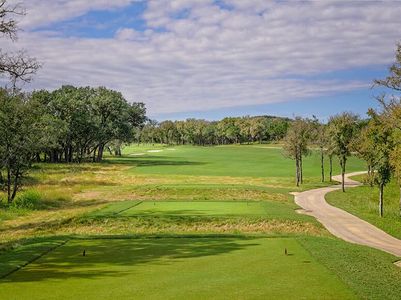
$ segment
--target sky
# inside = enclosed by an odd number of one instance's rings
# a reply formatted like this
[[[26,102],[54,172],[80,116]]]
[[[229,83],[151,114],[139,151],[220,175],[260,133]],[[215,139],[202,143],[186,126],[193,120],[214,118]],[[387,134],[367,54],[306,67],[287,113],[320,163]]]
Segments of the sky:
[[[23,85],[25,90],[42,89],[54,89],[66,84],[78,86],[105,86],[122,92],[128,101],[146,102],[149,117],[157,120],[195,118],[217,119],[227,116],[258,115],[301,116],[316,116],[322,120],[342,111],[351,111],[364,115],[369,107],[377,107],[374,97],[383,92],[371,87],[373,79],[385,77],[389,67],[394,60],[396,46],[401,40],[401,1],[304,0],[113,0],[8,0],[9,4],[19,2],[26,8],[27,14],[19,20],[19,38],[17,42],[8,42],[2,38],[0,47],[9,51],[24,48],[44,65],[31,83]]]

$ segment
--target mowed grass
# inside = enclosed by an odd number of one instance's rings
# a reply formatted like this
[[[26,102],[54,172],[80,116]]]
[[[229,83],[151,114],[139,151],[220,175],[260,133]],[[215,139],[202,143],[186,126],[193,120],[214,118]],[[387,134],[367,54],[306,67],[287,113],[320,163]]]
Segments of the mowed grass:
[[[371,223],[397,238],[401,239],[401,227],[400,204],[400,192],[398,184],[394,181],[393,181],[387,185],[384,191],[384,217],[379,217],[379,190],[377,186],[370,187],[369,185],[349,189],[344,193],[338,191],[330,193],[326,196],[326,200],[331,204],[347,211]],[[365,176],[356,176],[354,179],[364,182]]]
[[[183,238],[143,239],[113,239],[71,240],[2,280],[1,285],[1,295],[6,299],[133,299],[227,299],[227,297],[237,299],[356,299],[354,293],[336,276],[320,263],[293,238],[273,238],[207,237]],[[289,255],[283,254],[287,247]],[[85,249],[86,256],[81,255]]]
[[[201,202],[179,202],[175,201],[157,202],[146,202],[126,201],[111,204],[100,210],[91,214],[95,216],[107,216],[111,215],[128,216],[208,216],[231,217],[235,216],[248,217],[252,217],[281,218],[288,217],[292,212],[290,207],[284,203],[276,202],[255,202],[251,201],[245,202],[234,201],[218,202],[213,201]],[[306,216],[295,213],[294,215],[301,219]],[[296,208],[295,204],[292,208]]]
[[[208,147],[181,146],[177,147],[155,149],[154,151],[160,150],[160,152],[149,152],[141,147],[135,146],[128,147],[124,149],[125,158],[112,161],[124,164],[133,164],[136,166],[130,171],[145,174],[164,174],[208,176],[260,177],[267,177],[272,178],[277,177],[293,179],[295,165],[294,161],[285,157],[283,150],[279,147],[271,147],[260,145],[236,145],[232,146]],[[320,160],[316,151],[312,151],[311,155],[305,158],[304,163],[304,175],[307,180],[319,178],[320,174]],[[348,171],[357,171],[365,168],[362,162],[355,158],[350,158],[348,165]],[[335,158],[333,171],[335,175],[340,172],[339,165]],[[326,170],[328,173],[328,161],[326,158]],[[143,154],[138,156],[131,156],[136,153]]]

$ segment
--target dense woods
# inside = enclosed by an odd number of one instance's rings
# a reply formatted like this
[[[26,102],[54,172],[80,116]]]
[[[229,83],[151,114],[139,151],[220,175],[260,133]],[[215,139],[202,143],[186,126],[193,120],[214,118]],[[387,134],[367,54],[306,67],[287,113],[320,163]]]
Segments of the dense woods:
[[[18,190],[22,178],[33,162],[53,162],[79,163],[83,161],[100,162],[106,149],[120,153],[120,146],[123,142],[128,143],[135,138],[135,129],[141,126],[146,119],[144,103],[128,103],[121,93],[101,87],[95,88],[86,87],[78,88],[71,86],[64,86],[52,92],[42,90],[27,94],[0,90],[0,154],[0,185],[7,190],[8,202],[12,202]]]
[[[184,121],[172,121],[168,120],[159,123],[150,119],[143,128],[137,133],[137,142],[148,143],[158,143],[182,145],[188,144],[204,146],[207,145],[219,145],[239,143],[245,143],[279,141],[285,136],[291,120],[287,118],[283,118],[268,116],[262,116],[252,117],[247,116],[243,117],[228,117],[218,121],[210,121],[198,119],[188,119]]]

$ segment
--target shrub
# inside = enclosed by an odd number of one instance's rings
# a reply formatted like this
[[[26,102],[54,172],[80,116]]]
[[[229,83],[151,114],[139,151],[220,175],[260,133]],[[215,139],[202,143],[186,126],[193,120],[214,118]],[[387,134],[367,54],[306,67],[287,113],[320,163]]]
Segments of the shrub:
[[[40,193],[34,190],[29,190],[23,193],[22,193],[16,197],[12,204],[13,207],[18,208],[26,209],[30,209],[30,210],[38,208],[39,205],[41,200],[41,196]]]

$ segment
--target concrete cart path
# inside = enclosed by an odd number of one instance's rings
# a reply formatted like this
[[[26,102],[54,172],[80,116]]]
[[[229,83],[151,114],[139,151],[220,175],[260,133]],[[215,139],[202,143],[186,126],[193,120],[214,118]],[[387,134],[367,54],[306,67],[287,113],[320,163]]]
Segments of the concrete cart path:
[[[334,235],[344,240],[349,242],[368,246],[385,251],[401,258],[401,240],[395,238],[369,223],[345,211],[330,205],[325,201],[325,195],[330,192],[341,189],[341,186],[334,186],[306,191],[295,195],[295,202],[304,209],[303,213],[313,216],[320,222]],[[349,177],[366,173],[364,172],[354,172],[346,175],[345,183],[347,188],[362,185],[358,182],[350,179]],[[341,181],[341,176],[336,176],[332,178],[337,181]]]

